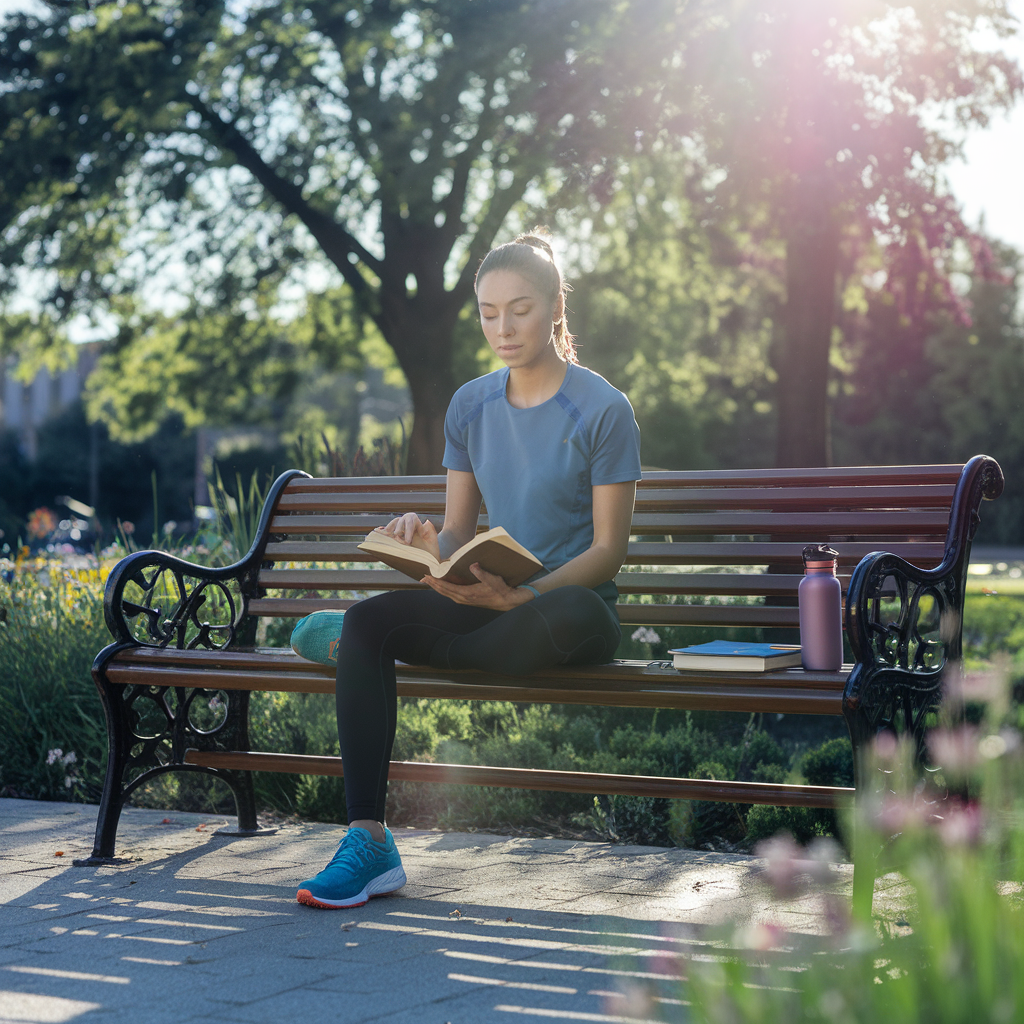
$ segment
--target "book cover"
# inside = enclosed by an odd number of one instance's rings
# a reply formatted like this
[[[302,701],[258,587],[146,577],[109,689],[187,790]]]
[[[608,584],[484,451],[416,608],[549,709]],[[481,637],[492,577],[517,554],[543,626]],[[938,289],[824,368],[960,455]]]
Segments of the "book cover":
[[[381,561],[418,581],[427,574],[454,584],[469,585],[478,582],[468,567],[477,562],[487,571],[502,577],[511,588],[517,586],[543,569],[542,563],[531,553],[499,526],[479,535],[458,549],[447,559],[440,562],[427,551],[404,544],[386,535],[373,530],[358,547],[372,554]]]
[[[672,650],[674,668],[680,670],[764,672],[801,665],[800,646],[762,643],[746,643],[730,641],[713,641],[708,643]]]

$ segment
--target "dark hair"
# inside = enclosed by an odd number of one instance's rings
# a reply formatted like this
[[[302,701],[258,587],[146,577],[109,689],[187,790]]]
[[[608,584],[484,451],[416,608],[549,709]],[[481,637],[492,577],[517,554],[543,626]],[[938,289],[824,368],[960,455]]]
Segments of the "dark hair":
[[[573,336],[568,331],[564,299],[570,287],[564,279],[556,261],[551,245],[543,233],[544,228],[535,228],[532,232],[519,235],[511,242],[493,248],[482,261],[475,277],[475,289],[486,274],[498,270],[510,270],[520,274],[542,289],[554,302],[560,295],[563,300],[561,317],[553,324],[555,349],[560,357],[571,363],[578,363]]]

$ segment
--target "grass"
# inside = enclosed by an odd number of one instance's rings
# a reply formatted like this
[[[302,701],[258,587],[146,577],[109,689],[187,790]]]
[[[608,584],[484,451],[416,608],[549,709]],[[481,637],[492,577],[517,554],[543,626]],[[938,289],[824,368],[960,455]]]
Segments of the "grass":
[[[94,654],[110,640],[102,614],[102,573],[99,568],[73,569],[48,559],[30,558],[24,550],[17,560],[0,560],[0,723],[0,794],[29,796],[38,799],[98,800],[105,762],[106,741],[102,708],[89,672]]]
[[[998,595],[1019,597],[1024,596],[1024,577],[1015,578],[1007,576],[992,577],[982,576],[970,576],[967,581],[966,589],[967,595],[985,596]]]

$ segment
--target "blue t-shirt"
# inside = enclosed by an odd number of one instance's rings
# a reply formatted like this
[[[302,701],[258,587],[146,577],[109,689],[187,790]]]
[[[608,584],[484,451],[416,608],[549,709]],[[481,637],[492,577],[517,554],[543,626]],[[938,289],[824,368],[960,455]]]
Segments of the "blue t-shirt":
[[[449,469],[473,473],[486,505],[490,527],[500,526],[536,555],[549,572],[588,550],[593,540],[592,486],[640,480],[640,434],[628,398],[592,370],[569,363],[559,391],[543,404],[522,410],[511,405],[506,396],[509,368],[504,368],[464,384],[452,398],[445,420],[446,446],[442,464]]]

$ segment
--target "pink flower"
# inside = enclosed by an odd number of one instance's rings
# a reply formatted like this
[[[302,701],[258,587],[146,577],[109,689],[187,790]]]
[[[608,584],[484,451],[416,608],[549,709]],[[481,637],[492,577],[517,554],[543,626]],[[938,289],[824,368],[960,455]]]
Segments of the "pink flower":
[[[614,1015],[617,1019],[628,1018],[649,1019],[655,1014],[655,1007],[651,992],[646,985],[626,984],[623,992],[605,993],[604,1008],[609,1015]]]
[[[927,741],[929,753],[935,765],[955,776],[964,776],[981,764],[981,754],[979,750],[979,730],[972,726],[964,726],[957,729],[934,729],[928,734]]]
[[[783,897],[797,894],[800,889],[800,879],[805,878],[820,883],[829,880],[832,875],[830,862],[838,858],[834,844],[824,841],[817,841],[806,850],[799,846],[790,835],[783,833],[759,844],[754,853],[766,860],[763,873],[778,895]]]
[[[874,738],[873,748],[875,756],[880,762],[887,763],[894,761],[897,757],[899,752],[899,743],[895,734],[887,731],[882,731]]]
[[[954,704],[975,703],[1001,703],[1006,701],[1008,681],[1004,673],[991,670],[980,670],[967,672],[947,671],[944,681],[946,701]]]
[[[928,816],[920,799],[903,797],[889,792],[883,798],[881,804],[873,815],[876,828],[888,835],[897,834],[923,826]]]
[[[787,945],[787,934],[782,927],[775,923],[752,921],[738,928],[734,934],[732,944],[737,949],[748,949],[762,952]]]
[[[983,819],[979,805],[973,802],[964,804],[957,801],[950,801],[937,823],[938,832],[944,844],[948,846],[976,845],[982,836]]]

